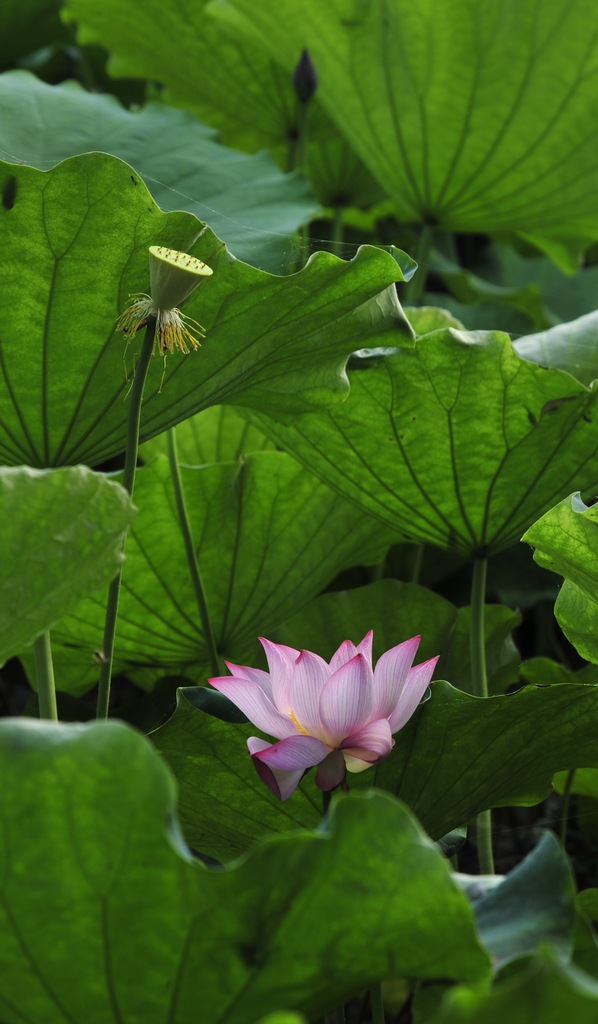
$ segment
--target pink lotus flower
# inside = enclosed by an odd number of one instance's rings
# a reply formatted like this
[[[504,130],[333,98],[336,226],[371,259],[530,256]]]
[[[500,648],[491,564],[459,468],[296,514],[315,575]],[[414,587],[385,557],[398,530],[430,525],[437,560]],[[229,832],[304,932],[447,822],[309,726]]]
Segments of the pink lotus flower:
[[[387,651],[372,669],[372,630],[356,647],[349,639],[341,644],[329,664],[318,655],[260,639],[268,660],[269,672],[226,662],[232,676],[209,679],[210,683],[225,695],[262,731],[279,739],[274,745],[256,737],[248,738],[248,747],[259,776],[282,801],[294,792],[307,768],[318,765],[316,783],[321,790],[329,791],[344,783],[347,771],[360,772],[387,757],[395,743],[392,736],[404,726],[415,711],[431,679],[438,657],[411,667],[421,638],[417,636]]]

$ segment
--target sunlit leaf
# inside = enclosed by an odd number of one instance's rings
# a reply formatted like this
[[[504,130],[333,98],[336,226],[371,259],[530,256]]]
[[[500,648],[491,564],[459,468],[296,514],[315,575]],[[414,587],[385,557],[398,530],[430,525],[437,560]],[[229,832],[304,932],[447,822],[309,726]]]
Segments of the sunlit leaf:
[[[598,231],[597,193],[598,163],[595,144],[598,76],[591,4],[560,0],[502,5],[471,4],[464,0],[425,0],[414,6],[409,0],[375,0],[347,8],[343,2],[288,0],[256,6],[252,0],[231,0],[226,4],[198,3],[190,10],[155,0],[145,9],[144,32],[138,30],[138,10],[133,0],[95,4],[88,0],[68,0],[67,13],[81,25],[80,39],[102,42],[112,53],[114,74],[147,77],[165,82],[174,101],[198,109],[240,146],[279,145],[296,130],[295,100],[290,79],[303,47],[308,48],[318,73],[317,102],[396,205],[401,222],[420,221],[452,231],[520,231],[544,241],[558,260],[573,262],[569,251],[592,242]],[[202,68],[202,89],[195,85],[197,69]]]
[[[3,256],[0,278],[3,300],[0,315],[0,458],[6,462],[47,466],[82,462],[95,465],[124,449],[128,411],[127,396],[139,341],[126,343],[122,334],[114,334],[115,321],[131,294],[148,289],[148,245],[160,243],[197,254],[214,270],[184,308],[204,325],[208,333],[198,353],[153,359],[146,387],[141,426],[143,440],[203,408],[231,400],[279,410],[283,414],[343,399],[347,386],[343,370],[349,353],[375,337],[377,344],[392,343],[411,334],[391,284],[402,277],[398,264],[388,253],[366,247],[349,263],[327,254],[316,255],[300,273],[287,278],[271,276],[234,260],[216,237],[189,213],[162,214],[131,167],[106,154],[90,154],[66,160],[48,173],[17,165],[0,165],[0,240]]]
[[[256,420],[271,436],[340,493],[411,538],[466,555],[487,556],[517,542],[526,528],[575,484],[590,488],[598,485],[598,466],[594,455],[598,441],[598,419],[594,411],[597,396],[560,371],[543,369],[518,357],[506,335],[489,332],[470,333],[446,329],[422,337],[414,349],[368,361],[350,372],[351,393],[347,402],[329,412],[297,417],[292,426],[284,426],[260,415]]]
[[[465,0],[424,0],[415,4],[407,0],[379,0],[352,6],[349,13],[341,1],[322,5],[320,0],[283,0],[277,4],[261,4],[257,11],[252,0],[234,0],[213,7],[227,31],[246,34],[247,45],[265,52],[280,66],[292,68],[299,48],[308,47],[319,74],[318,98],[340,131],[395,202],[402,222],[417,221],[452,231],[484,232],[518,230],[553,242],[553,255],[567,261],[566,248],[590,244],[598,234],[598,158],[595,144],[598,103],[598,67],[591,1],[573,5],[567,0],[546,0],[542,3],[472,4]]]
[[[202,120],[218,129],[220,139],[229,146],[251,152],[268,148],[284,170],[297,165],[298,104],[291,78],[304,45],[301,40],[294,43],[289,62],[266,52],[258,36],[250,41],[219,17],[213,5],[201,0],[185,11],[175,2],[161,3],[149,0],[144,8],[143,32],[139,34],[137,0],[94,5],[85,0],[71,0],[64,8],[66,17],[76,20],[80,41],[104,44],[111,54],[109,68],[115,76],[150,78],[163,84],[167,101],[197,113]],[[358,156],[349,141],[339,135],[330,116],[320,102],[317,88],[309,109],[307,167],[309,179],[321,203],[330,206],[365,206],[384,198],[384,190]],[[197,69],[201,67],[201,88],[196,88]]]
[[[251,424],[233,406],[220,406],[210,408],[185,420],[176,427],[177,452],[180,462],[189,465],[197,465],[215,462],[232,462],[251,452],[275,449],[275,444],[257,428]],[[142,445],[141,453],[144,459],[149,459],[158,454],[167,454],[166,434],[161,434]]]
[[[566,578],[559,592],[555,607],[555,614],[563,632],[583,657],[598,664],[598,506],[586,506],[578,492],[563,500],[530,527],[522,539],[533,546],[535,560],[544,567]]]
[[[462,330],[463,326],[448,310],[435,306],[422,306],[418,307],[407,307],[405,311],[417,337],[437,330],[452,327]]]
[[[595,737],[598,724],[598,688],[580,684],[525,688],[517,693],[483,699],[470,696],[451,689],[444,682],[433,685],[432,695],[398,736],[395,751],[389,759],[373,770],[375,784],[398,794],[415,812],[430,835],[438,839],[456,826],[470,820],[482,809],[515,804],[528,805],[537,803],[550,793],[552,776],[560,769],[598,765]]]

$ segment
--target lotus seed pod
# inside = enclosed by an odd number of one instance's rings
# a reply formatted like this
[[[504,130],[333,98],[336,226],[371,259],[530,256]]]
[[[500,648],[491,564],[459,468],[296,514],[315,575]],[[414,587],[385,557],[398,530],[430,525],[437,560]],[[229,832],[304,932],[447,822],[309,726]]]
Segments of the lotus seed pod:
[[[150,272],[150,289],[153,306],[160,310],[171,310],[182,304],[185,300],[198,286],[205,277],[212,275],[212,269],[200,260],[186,253],[159,246],[151,246],[149,250]]]

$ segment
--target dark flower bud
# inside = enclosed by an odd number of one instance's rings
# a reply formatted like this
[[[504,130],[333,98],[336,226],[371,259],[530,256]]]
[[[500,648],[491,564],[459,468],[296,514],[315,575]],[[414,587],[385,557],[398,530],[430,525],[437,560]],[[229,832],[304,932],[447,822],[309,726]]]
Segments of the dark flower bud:
[[[292,78],[293,87],[300,103],[307,104],[311,99],[316,90],[318,83],[318,78],[314,63],[308,50],[304,48],[295,68]]]

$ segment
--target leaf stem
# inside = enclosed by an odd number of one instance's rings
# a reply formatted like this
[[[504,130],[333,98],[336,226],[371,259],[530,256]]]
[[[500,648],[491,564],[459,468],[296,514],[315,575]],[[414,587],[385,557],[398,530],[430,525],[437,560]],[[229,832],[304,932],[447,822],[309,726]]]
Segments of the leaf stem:
[[[567,773],[565,784],[562,797],[560,837],[563,848],[566,849],[566,844],[568,827],[569,813],[571,798],[572,787],[576,773],[576,769],[570,769]]]
[[[296,108],[295,133],[291,139],[288,153],[287,172],[298,171],[303,175],[306,171],[306,167],[308,136],[308,121],[311,102],[302,102],[298,98]],[[294,271],[299,272],[305,264],[304,253],[309,244],[309,236],[307,224],[303,224],[298,230],[297,239],[300,248]]]
[[[405,287],[402,300],[403,304],[414,305],[418,302],[424,292],[429,270],[429,261],[434,235],[434,228],[430,224],[424,223],[421,228],[415,258],[418,264],[418,269]]]
[[[470,653],[472,680],[472,687],[474,695],[480,697],[488,697],[487,675],[485,653],[485,603],[487,560],[483,558],[473,560],[473,568],[471,594],[470,649]]]
[[[370,991],[370,1002],[371,1018],[372,1024],[385,1024],[385,1017],[383,1004],[381,983],[379,982],[371,986]]]
[[[154,345],[156,322],[152,317],[148,323],[143,340],[131,390],[123,479],[123,486],[132,498],[133,493],[138,454],[141,411],[144,389]],[[122,565],[117,574],[110,584],[107,601],[103,643],[103,655],[100,671],[96,717],[99,719],[108,717],[117,616],[123,570]],[[121,548],[124,555],[126,534]]]
[[[219,676],[223,674],[223,668],[218,650],[203,583],[187,510],[177,454],[176,435],[176,428],[173,427],[166,432],[168,458],[175,498],[179,525],[184,542],[188,566],[199,612],[202,629],[207,649],[212,675]]]
[[[310,108],[310,101],[304,102],[297,100],[296,109],[295,130],[290,142],[289,150],[288,154],[287,171],[299,170],[304,174],[306,161],[308,134],[308,123]]]
[[[34,658],[40,718],[58,721],[55,682],[51,649],[50,631],[45,631],[33,642]]]
[[[415,546],[411,577],[411,582],[418,585],[420,581],[425,549],[424,543],[420,543]]]
[[[472,687],[475,697],[488,698],[488,691],[485,646],[485,606],[487,558],[474,559],[473,566],[471,597],[470,643],[470,652]],[[479,868],[481,874],[494,874],[494,865],[492,845],[491,814],[490,809],[479,813],[476,818],[476,828]]]

